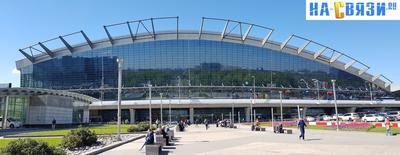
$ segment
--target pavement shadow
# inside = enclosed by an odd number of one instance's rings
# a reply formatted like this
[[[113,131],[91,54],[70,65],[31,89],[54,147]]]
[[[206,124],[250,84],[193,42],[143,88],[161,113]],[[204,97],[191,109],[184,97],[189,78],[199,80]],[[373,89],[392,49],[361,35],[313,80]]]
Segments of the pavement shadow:
[[[170,151],[162,150],[160,153],[160,155],[167,155],[171,152]]]
[[[318,141],[323,139],[320,138],[316,138],[312,139],[305,139],[305,141]]]

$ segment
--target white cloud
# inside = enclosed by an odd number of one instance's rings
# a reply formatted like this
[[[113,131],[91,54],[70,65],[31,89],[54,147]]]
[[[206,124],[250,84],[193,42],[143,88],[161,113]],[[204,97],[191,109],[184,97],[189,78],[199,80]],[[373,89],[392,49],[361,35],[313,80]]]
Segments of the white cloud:
[[[20,75],[20,71],[15,68],[12,70],[12,74],[15,75]]]

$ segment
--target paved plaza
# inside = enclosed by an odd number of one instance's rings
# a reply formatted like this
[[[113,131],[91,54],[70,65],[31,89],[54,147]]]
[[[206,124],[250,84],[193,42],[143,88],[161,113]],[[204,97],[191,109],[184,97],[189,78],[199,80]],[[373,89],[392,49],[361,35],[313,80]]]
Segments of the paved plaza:
[[[184,132],[176,132],[177,139],[174,143],[174,146],[170,146],[163,149],[163,154],[190,155],[217,155],[226,154],[233,155],[237,154],[265,155],[317,155],[334,154],[371,155],[380,154],[395,155],[400,154],[400,136],[394,136],[388,137],[381,133],[345,132],[313,130],[306,130],[306,141],[298,140],[298,131],[294,129],[294,134],[290,135],[284,134],[273,134],[270,128],[268,132],[253,132],[248,130],[249,126],[242,126],[238,129],[217,128],[213,125],[207,132],[202,124],[197,126],[193,125]],[[145,154],[144,149],[141,151],[138,150],[145,140],[141,139],[136,141],[126,144],[104,153],[102,155],[119,155],[124,154],[137,155],[141,155]]]

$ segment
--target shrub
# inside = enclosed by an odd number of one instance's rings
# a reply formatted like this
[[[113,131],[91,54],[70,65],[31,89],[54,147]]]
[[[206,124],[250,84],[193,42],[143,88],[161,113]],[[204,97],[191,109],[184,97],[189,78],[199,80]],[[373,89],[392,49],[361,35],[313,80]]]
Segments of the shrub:
[[[136,132],[147,131],[149,128],[149,124],[147,123],[142,122],[140,123],[136,124],[138,125],[133,125],[129,127],[128,126],[127,132]],[[154,126],[152,126],[152,130],[154,130],[157,128]]]
[[[9,155],[62,155],[66,153],[61,149],[50,146],[45,142],[33,140],[34,139],[19,139],[17,140],[11,141],[1,152],[1,153]]]
[[[133,126],[129,126],[127,129],[127,132],[138,132],[142,130],[136,125],[131,125]]]
[[[61,143],[61,146],[64,148],[71,150],[75,148],[87,146],[91,146],[97,143],[97,136],[94,131],[92,131],[87,128],[78,128],[80,129],[73,130],[64,137]]]

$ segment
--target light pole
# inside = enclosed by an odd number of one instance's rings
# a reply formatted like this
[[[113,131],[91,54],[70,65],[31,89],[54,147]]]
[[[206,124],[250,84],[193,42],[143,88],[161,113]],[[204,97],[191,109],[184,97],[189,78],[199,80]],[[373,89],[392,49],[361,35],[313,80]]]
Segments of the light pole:
[[[251,113],[252,114],[252,112],[254,116],[255,115],[252,111],[253,107],[252,108],[253,104],[252,106],[253,103],[254,105],[256,96],[255,93],[255,76],[252,76],[253,80],[253,101],[251,105],[250,109]],[[252,124],[254,121],[255,121],[252,115],[250,115],[252,116],[251,119]]]
[[[300,114],[300,108],[298,104],[297,106],[298,113],[298,117],[299,121],[301,117]]]
[[[151,129],[152,123],[152,110],[151,106],[152,102],[152,92],[151,88],[152,90],[152,85],[150,84],[148,84],[149,90],[149,126]]]
[[[2,129],[6,129],[7,127],[8,113],[9,98],[9,96],[6,96],[5,99],[5,106],[3,115],[3,119],[1,123],[2,123]]]
[[[118,66],[118,95],[117,99],[118,97],[117,116],[118,114],[117,119],[117,140],[120,141],[121,141],[121,135],[120,137],[121,131],[121,99],[122,83],[122,74],[123,64],[123,60],[122,58],[118,58],[117,60]]]
[[[232,107],[231,111],[232,115],[231,124],[234,124],[234,113],[235,115],[234,110],[234,106],[233,93],[231,95],[232,103]]]
[[[318,105],[320,103],[320,99],[319,88],[319,80],[315,79],[311,79],[315,82],[313,83],[316,83],[317,91],[317,95]]]
[[[339,122],[338,113],[337,104],[336,91],[335,86],[336,88],[336,80],[331,80],[333,89],[334,101],[335,101],[334,103],[335,107],[336,119],[336,130],[339,131]]]
[[[178,78],[178,93],[179,105],[181,102],[181,89],[180,91],[181,80],[180,76],[176,77]]]
[[[281,123],[283,123],[283,111],[282,98],[282,91],[279,91],[280,97],[280,111],[281,119]]]
[[[169,126],[171,126],[171,100],[169,97]]]
[[[274,132],[274,109],[275,108],[271,107],[271,125],[273,129]]]
[[[160,117],[161,127],[163,124],[163,100],[162,99],[163,93],[160,93]]]

